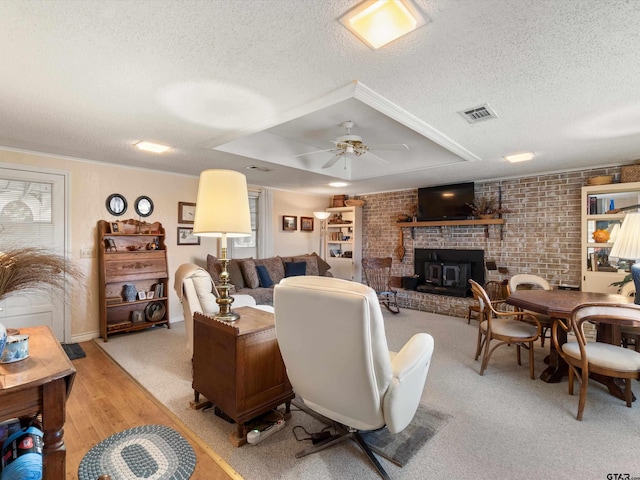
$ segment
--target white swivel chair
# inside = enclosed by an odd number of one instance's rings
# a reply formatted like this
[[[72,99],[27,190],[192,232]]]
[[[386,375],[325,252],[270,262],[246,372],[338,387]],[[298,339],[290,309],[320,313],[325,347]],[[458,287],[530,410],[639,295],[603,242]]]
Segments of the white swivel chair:
[[[220,311],[216,301],[217,291],[210,275],[207,270],[192,263],[184,263],[176,270],[174,286],[175,291],[182,305],[187,336],[187,350],[193,354],[193,315],[196,311],[207,315],[215,315]],[[255,299],[249,295],[234,295],[232,307],[251,306],[258,309],[273,312],[273,307],[264,305],[256,305]]]
[[[530,274],[517,274],[510,278],[508,286],[509,286],[509,293],[516,291],[520,285],[528,285],[535,289],[551,290],[552,288],[550,284],[543,278],[539,276]],[[552,318],[544,314],[532,312],[526,312],[535,316],[540,322],[542,329],[540,336],[541,346],[544,347],[545,340],[546,336],[550,331],[553,322]]]
[[[304,402],[304,407],[336,423],[339,434],[296,454],[298,458],[326,448],[348,438],[355,439],[383,478],[389,477],[360,435],[360,431],[372,431],[386,426],[391,433],[398,433],[407,427],[413,418],[420,402],[434,347],[433,337],[425,333],[415,334],[396,355],[388,350],[381,308],[375,290],[359,283],[329,277],[300,276],[283,279],[275,288],[274,299],[276,334],[289,379],[298,398]]]

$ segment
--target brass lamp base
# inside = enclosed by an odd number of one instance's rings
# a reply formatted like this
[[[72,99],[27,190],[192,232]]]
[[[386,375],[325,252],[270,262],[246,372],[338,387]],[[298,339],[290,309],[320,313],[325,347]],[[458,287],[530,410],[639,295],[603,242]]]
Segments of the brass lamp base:
[[[233,322],[239,320],[241,315],[231,310],[231,305],[234,301],[234,298],[228,293],[232,286],[229,282],[230,277],[227,268],[228,260],[226,257],[226,248],[223,248],[223,257],[221,260],[223,267],[222,271],[220,274],[220,285],[218,286],[219,296],[216,300],[219,307],[219,313],[213,316],[217,320],[227,322]]]
[[[220,321],[229,322],[234,322],[240,318],[240,316],[237,312],[230,311],[224,314],[220,313],[220,314],[214,316],[215,319]]]

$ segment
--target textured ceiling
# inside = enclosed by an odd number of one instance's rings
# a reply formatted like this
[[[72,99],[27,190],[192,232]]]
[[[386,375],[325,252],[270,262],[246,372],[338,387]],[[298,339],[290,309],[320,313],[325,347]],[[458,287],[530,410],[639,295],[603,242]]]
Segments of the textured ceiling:
[[[0,146],[196,175],[205,168],[232,168],[246,173],[249,183],[310,193],[333,194],[327,182],[343,178],[350,184],[339,193],[366,193],[473,180],[477,181],[630,162],[640,157],[640,101],[637,78],[640,67],[640,1],[615,0],[415,0],[430,19],[425,27],[377,51],[368,48],[335,20],[358,2],[350,0],[181,1],[7,1],[0,2]],[[332,140],[345,133],[340,124],[347,119],[357,122],[351,133],[362,136],[366,144],[405,143],[410,152],[375,152],[389,164],[364,156],[321,169],[328,157],[321,154],[292,158],[297,154],[333,147]],[[471,125],[457,112],[488,103],[499,118]],[[137,152],[131,145],[142,139],[172,145],[170,153],[159,156]],[[502,156],[532,150],[537,156],[534,161],[508,165]]]

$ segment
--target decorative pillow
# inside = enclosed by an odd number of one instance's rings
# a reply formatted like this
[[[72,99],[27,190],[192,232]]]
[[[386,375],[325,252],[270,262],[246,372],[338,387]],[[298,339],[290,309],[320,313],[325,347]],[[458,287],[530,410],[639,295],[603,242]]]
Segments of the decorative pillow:
[[[326,276],[327,271],[331,269],[331,265],[329,264],[318,255],[315,252],[310,255],[316,258],[320,277],[321,276]]]
[[[259,280],[258,275],[256,269],[256,265],[253,259],[241,259],[240,262],[240,267],[245,283],[245,287],[254,289],[259,286]]]
[[[310,275],[319,276],[319,270],[316,256],[305,254],[307,255],[303,255],[292,258],[294,262],[306,262],[307,264],[306,271],[306,275]]]
[[[306,271],[307,263],[305,262],[285,262],[285,277],[300,276],[305,275]]]
[[[256,265],[256,270],[258,275],[259,281],[259,286],[267,288],[272,287],[274,283],[271,278],[267,269],[265,265]]]
[[[245,288],[245,284],[241,269],[240,268],[240,260],[233,259],[228,262],[227,268],[230,278],[230,283],[234,285],[237,290]]]
[[[254,261],[256,266],[265,266],[273,283],[276,284],[280,282],[285,276],[284,265],[283,260],[280,256],[277,256],[264,259],[255,259]]]
[[[220,263],[216,257],[208,253],[207,258],[207,264],[206,268],[215,284],[219,284],[220,280],[219,275],[221,266]]]

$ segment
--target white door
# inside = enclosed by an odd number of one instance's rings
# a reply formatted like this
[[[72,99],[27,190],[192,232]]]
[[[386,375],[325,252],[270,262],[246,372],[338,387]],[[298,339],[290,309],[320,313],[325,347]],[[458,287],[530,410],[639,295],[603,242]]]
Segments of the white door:
[[[67,250],[66,231],[66,200],[67,174],[63,172],[48,171],[44,173],[18,165],[0,164],[0,251],[14,247],[35,246],[45,248],[64,256]],[[14,328],[49,325],[60,342],[68,342],[70,317],[65,299],[70,297],[68,284],[65,292],[51,292],[47,289],[15,295],[0,301],[0,321],[8,328]]]

